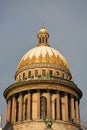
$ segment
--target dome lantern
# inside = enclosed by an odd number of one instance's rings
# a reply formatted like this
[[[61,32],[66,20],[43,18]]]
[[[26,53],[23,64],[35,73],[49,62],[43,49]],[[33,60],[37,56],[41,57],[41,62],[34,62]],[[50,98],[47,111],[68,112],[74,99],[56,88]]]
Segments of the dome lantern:
[[[42,26],[42,27],[39,31],[37,35],[38,41],[38,42],[37,46],[42,46],[40,45],[49,46],[48,40],[49,38],[49,34],[46,28],[44,27],[46,26]]]

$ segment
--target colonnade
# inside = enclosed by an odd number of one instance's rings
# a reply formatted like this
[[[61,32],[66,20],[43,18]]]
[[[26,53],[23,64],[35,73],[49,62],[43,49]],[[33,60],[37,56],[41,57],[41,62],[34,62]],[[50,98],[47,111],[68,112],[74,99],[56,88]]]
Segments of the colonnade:
[[[32,95],[31,91],[28,91],[27,96],[27,105],[26,110],[27,108],[26,115],[26,119],[25,116],[25,111],[23,109],[23,99],[24,95],[21,93],[18,94],[18,98],[17,95],[13,95],[13,96],[7,99],[7,103],[6,116],[6,124],[12,123],[25,120],[33,119],[32,114]],[[73,95],[69,95],[66,93],[64,93],[65,105],[65,121],[69,121],[70,120],[69,117],[70,114],[71,121],[76,121],[74,122],[79,123],[80,119],[79,110],[79,100],[74,97]],[[56,94],[56,120],[62,120],[61,115],[61,94],[62,92],[57,91]],[[52,118],[52,97],[53,93],[49,91],[46,92],[47,104],[47,113],[46,117],[48,117]],[[41,118],[40,114],[41,114],[40,108],[41,102],[40,104],[41,100],[40,102],[41,96],[41,91],[39,90],[37,90],[37,109],[38,107],[37,112],[37,119],[40,119]],[[70,99],[70,103],[69,105],[69,101]],[[18,105],[17,103],[18,101]],[[70,105],[70,109],[69,107]]]

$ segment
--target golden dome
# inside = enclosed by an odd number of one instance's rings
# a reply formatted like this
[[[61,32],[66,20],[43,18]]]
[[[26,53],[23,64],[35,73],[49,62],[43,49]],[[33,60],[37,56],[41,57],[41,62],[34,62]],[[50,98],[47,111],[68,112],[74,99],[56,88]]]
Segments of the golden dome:
[[[19,69],[25,66],[28,66],[29,64],[36,63],[42,63],[40,62],[44,63],[44,62],[48,63],[57,64],[67,69],[69,69],[68,63],[67,62],[63,55],[61,55],[59,51],[51,47],[42,45],[43,46],[38,46],[34,48],[29,50],[22,58],[19,63],[17,69]]]

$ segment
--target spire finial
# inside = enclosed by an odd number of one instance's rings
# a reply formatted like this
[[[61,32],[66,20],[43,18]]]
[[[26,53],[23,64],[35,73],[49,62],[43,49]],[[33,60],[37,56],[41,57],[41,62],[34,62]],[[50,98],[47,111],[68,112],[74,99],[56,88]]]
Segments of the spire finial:
[[[45,29],[45,25],[43,20],[42,25],[42,29]]]

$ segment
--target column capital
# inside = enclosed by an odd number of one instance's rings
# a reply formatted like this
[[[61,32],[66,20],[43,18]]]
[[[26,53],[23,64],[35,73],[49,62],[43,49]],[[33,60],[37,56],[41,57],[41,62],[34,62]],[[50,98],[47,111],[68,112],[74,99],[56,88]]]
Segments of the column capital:
[[[58,90],[57,89],[56,94],[60,94],[60,91]]]
[[[30,91],[30,90],[28,90],[27,92],[29,95]]]
[[[49,94],[51,90],[49,89],[47,89],[47,91]]]
[[[7,101],[11,99],[13,97],[11,96],[5,99],[7,100]]]
[[[40,92],[40,89],[38,89],[37,92]]]
[[[12,98],[16,96],[15,94],[11,96],[13,97]]]
[[[74,95],[70,95],[71,98],[75,98],[75,96]]]
[[[68,95],[68,92],[64,92],[64,95]]]
[[[20,91],[19,96],[22,95],[22,91],[21,93]]]
[[[76,96],[75,101],[79,101],[79,97],[78,99]]]

